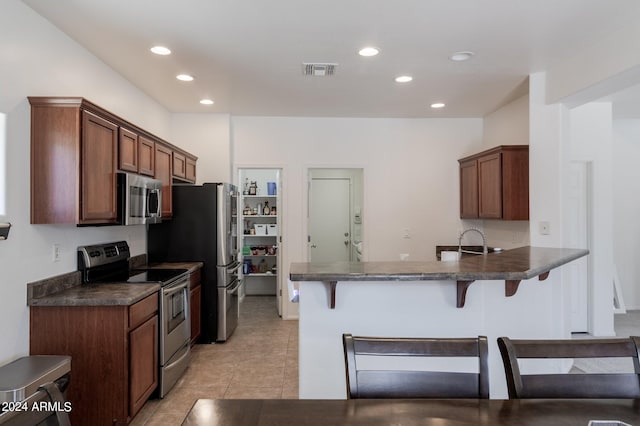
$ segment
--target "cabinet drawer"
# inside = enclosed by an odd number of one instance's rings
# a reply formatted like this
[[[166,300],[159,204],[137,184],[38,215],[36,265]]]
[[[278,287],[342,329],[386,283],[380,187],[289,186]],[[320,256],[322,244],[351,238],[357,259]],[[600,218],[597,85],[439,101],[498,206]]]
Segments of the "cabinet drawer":
[[[133,329],[155,314],[158,310],[158,293],[155,293],[129,307],[129,329]]]
[[[199,268],[190,274],[190,288],[192,289],[201,285],[201,269]]]

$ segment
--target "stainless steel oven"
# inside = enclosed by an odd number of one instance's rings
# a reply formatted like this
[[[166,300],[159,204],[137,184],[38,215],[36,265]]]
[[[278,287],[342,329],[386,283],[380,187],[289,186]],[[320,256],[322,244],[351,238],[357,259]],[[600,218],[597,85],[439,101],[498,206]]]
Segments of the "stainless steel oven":
[[[163,397],[182,375],[188,366],[190,359],[190,323],[189,300],[189,278],[187,274],[163,286],[160,291],[160,310],[159,314],[160,330],[160,363],[159,396]]]
[[[190,338],[189,275],[187,269],[153,269],[129,270],[130,251],[126,241],[78,247],[78,269],[82,271],[83,283],[113,283],[134,284],[159,283],[161,287],[159,293],[159,344],[158,351],[159,367],[158,394],[160,398],[164,397],[183,374],[190,362]]]

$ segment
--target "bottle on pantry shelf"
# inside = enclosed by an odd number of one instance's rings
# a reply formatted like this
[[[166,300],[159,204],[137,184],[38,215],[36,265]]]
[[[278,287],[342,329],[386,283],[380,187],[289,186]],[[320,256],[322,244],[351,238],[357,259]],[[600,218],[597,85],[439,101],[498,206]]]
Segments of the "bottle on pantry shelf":
[[[277,215],[277,213],[276,206],[272,206],[270,210],[270,215]]]
[[[261,273],[265,273],[268,271],[268,267],[265,259],[262,259],[259,264],[259,272]]]
[[[243,263],[243,274],[250,274],[252,269],[252,260],[250,259],[245,259]]]
[[[251,183],[249,187],[249,195],[257,195],[257,181],[251,181]]]
[[[262,215],[263,212],[262,203],[258,203],[256,206],[256,209],[255,209],[257,213],[255,214],[259,215]]]
[[[249,182],[248,178],[245,178],[244,188],[243,191],[243,195],[249,195]]]
[[[271,209],[268,204],[268,201],[266,201],[265,200],[264,205],[262,212],[263,215],[270,215],[271,213]]]

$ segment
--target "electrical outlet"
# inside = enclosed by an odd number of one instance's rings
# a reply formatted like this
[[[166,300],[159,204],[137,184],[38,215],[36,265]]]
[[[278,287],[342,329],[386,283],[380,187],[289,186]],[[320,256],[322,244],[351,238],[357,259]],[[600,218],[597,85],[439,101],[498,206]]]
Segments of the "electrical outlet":
[[[60,260],[60,244],[56,244],[58,243],[52,245],[52,261],[55,262],[59,262]]]
[[[409,228],[404,228],[403,231],[403,238],[406,239],[410,239],[411,237]]]
[[[400,256],[400,260],[403,261],[407,261],[409,258],[409,254],[407,253],[401,253]]]
[[[539,222],[539,233],[542,235],[549,235],[550,233],[550,223],[547,221],[543,221]]]

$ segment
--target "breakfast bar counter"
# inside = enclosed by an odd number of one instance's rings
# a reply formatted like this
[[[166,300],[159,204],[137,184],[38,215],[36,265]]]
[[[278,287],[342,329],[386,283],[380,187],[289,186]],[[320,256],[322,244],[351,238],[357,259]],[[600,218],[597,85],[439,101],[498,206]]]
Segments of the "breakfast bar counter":
[[[299,285],[299,395],[305,399],[341,399],[346,397],[346,386],[342,337],[343,332],[363,336],[399,337],[468,337],[487,336],[489,341],[490,398],[507,398],[503,368],[496,342],[497,337],[506,336],[513,338],[563,338],[569,335],[568,321],[570,304],[562,278],[565,265],[588,254],[588,250],[557,248],[523,247],[515,249],[464,258],[456,261],[408,262],[294,263],[290,267],[290,280]]]
[[[331,293],[331,308],[335,308],[336,282],[388,281],[424,281],[447,280],[457,284],[457,307],[463,307],[469,285],[477,280],[505,280],[505,296],[512,296],[516,293],[520,282],[537,276],[541,281],[546,279],[551,270],[588,254],[588,250],[580,249],[550,248],[530,247],[529,246],[500,252],[463,258],[457,261],[408,262],[404,261],[386,262],[350,262],[328,263],[292,263],[290,270],[291,281],[321,281],[329,284]]]

